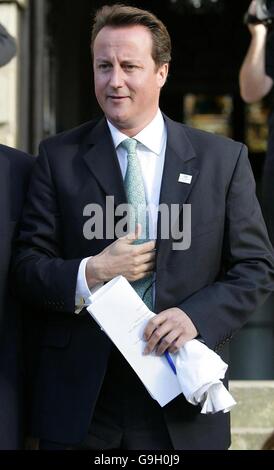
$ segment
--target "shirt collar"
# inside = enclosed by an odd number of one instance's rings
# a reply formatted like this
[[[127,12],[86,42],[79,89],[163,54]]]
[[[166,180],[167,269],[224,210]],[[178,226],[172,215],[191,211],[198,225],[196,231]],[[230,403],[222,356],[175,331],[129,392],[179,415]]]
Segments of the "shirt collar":
[[[165,126],[163,117],[159,108],[157,113],[151,122],[134,137],[138,142],[142,144],[148,149],[154,153],[160,156],[165,140]],[[111,124],[109,120],[107,120],[108,125],[111,133],[115,148],[116,148],[128,137]]]

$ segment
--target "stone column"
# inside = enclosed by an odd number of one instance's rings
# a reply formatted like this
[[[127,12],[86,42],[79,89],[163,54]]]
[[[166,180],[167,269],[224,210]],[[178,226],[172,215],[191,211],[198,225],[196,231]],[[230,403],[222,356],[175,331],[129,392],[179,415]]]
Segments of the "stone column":
[[[17,54],[8,64],[0,68],[0,142],[10,146],[16,147],[18,139],[18,80],[18,68],[20,53],[19,28],[19,2],[5,3],[0,0],[0,20],[2,24],[15,39],[17,44]]]

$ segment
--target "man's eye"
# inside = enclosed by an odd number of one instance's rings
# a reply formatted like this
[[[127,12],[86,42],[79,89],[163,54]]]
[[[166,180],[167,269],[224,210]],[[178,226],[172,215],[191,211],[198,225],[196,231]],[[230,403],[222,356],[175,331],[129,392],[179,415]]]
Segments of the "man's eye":
[[[127,70],[132,70],[136,68],[136,66],[132,64],[128,64],[124,65],[124,68]]]
[[[98,68],[101,70],[106,70],[110,68],[110,64],[99,64]]]

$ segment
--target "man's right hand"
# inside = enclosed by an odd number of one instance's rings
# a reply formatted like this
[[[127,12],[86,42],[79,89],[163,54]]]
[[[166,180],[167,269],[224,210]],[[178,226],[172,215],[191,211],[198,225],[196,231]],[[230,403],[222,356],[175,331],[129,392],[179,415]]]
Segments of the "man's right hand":
[[[89,259],[86,266],[86,277],[89,288],[93,287],[100,283],[108,281],[119,275],[123,275],[127,280],[131,282],[147,277],[152,274],[155,266],[155,241],[151,241],[140,244],[133,244],[140,236],[142,226],[138,225],[135,233],[130,234],[117,240],[107,247],[99,254]]]

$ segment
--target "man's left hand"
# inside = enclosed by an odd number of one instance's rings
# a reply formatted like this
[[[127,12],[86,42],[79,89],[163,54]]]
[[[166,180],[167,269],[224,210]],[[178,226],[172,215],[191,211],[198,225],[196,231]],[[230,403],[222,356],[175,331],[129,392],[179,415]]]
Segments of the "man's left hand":
[[[144,338],[147,342],[144,354],[150,354],[154,349],[157,355],[162,355],[167,350],[172,353],[176,353],[186,342],[195,338],[198,334],[196,328],[187,314],[177,307],[175,307],[163,311],[150,320],[144,332]]]

